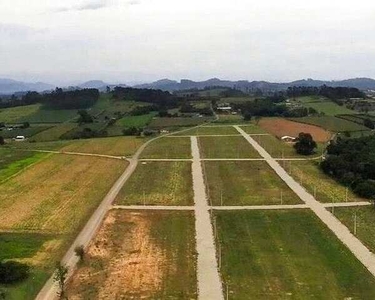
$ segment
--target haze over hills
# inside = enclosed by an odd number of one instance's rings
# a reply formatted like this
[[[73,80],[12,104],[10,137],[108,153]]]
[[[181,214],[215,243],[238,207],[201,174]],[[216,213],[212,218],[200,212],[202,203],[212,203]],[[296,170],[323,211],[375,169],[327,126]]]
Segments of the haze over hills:
[[[136,88],[142,88],[159,89],[167,91],[174,91],[192,89],[203,89],[212,86],[218,86],[231,88],[235,88],[243,90],[253,90],[258,89],[272,91],[284,90],[292,86],[316,86],[316,87],[324,85],[335,87],[341,86],[357,88],[363,90],[375,90],[375,80],[370,78],[355,78],[337,81],[326,81],[309,79],[305,79],[283,83],[277,83],[265,81],[255,81],[241,80],[237,81],[223,80],[217,78],[213,78],[205,81],[195,81],[187,79],[183,79],[179,82],[175,80],[163,79],[150,83],[132,85]],[[0,79],[0,94],[7,95],[19,92],[35,91],[40,92],[53,90],[56,86],[48,83],[40,82],[33,83],[18,81],[10,79]],[[76,86],[64,87],[63,88],[73,89],[78,88],[96,88],[104,92],[107,86],[113,87],[116,86],[129,86],[125,84],[113,84],[107,83],[101,80],[91,80]]]

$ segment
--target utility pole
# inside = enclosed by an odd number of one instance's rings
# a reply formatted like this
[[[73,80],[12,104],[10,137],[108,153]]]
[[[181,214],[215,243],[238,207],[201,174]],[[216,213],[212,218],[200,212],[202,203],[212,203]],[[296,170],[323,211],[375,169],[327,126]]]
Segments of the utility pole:
[[[347,203],[348,199],[348,187],[346,187],[345,194],[345,200]]]
[[[145,202],[145,191],[143,191],[143,201],[144,207],[146,205]]]
[[[317,190],[316,186],[314,186],[314,197],[316,200],[316,194]]]
[[[283,191],[281,191],[281,205],[283,205]]]
[[[221,206],[223,206],[223,193],[221,189],[221,193],[220,200]]]
[[[358,234],[357,233],[357,211],[355,211],[354,216],[354,235]]]
[[[226,300],[229,300],[229,286],[230,285],[226,284]]]
[[[219,270],[221,270],[222,260],[222,254],[220,253],[222,253],[221,249],[221,245],[219,242]]]

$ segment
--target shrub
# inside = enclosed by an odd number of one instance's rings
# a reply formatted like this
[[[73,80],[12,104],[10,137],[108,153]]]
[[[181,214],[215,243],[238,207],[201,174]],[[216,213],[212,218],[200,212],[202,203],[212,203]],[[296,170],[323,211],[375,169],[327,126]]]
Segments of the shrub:
[[[0,283],[5,284],[10,284],[19,282],[24,280],[29,277],[30,268],[28,265],[13,261],[9,261],[5,262],[1,262],[0,265]]]

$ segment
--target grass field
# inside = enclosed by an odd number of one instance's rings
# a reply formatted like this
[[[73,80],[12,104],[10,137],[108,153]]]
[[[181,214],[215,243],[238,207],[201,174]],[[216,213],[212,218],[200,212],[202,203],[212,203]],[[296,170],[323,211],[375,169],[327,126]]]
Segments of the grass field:
[[[356,113],[355,111],[347,108],[343,105],[342,107],[334,102],[333,102],[328,99],[323,97],[313,96],[305,96],[307,97],[303,97],[297,98],[297,101],[301,103],[304,107],[308,108],[312,108],[321,113],[323,113],[328,116],[332,116],[340,114],[351,114]]]
[[[340,202],[345,202],[346,198],[346,188],[327,175],[320,169],[319,165],[319,161],[280,161],[279,164],[298,182],[310,193],[314,196],[314,190],[316,187],[316,199],[321,202],[325,203]],[[358,198],[355,194],[348,190],[348,201],[362,201],[365,199]]]
[[[32,113],[25,116],[19,118],[18,122],[27,122],[25,121],[32,123],[60,123],[68,121],[73,119],[78,118],[78,110],[72,109],[74,110],[66,110],[62,109],[60,110],[56,110],[45,108],[41,106],[40,105],[39,109]]]
[[[29,166],[35,163],[45,157],[46,157],[46,154],[40,153],[35,153],[27,151],[17,151],[10,149],[4,148],[0,148],[0,183],[24,169]]]
[[[160,138],[150,143],[141,154],[141,158],[156,159],[164,158],[173,159],[187,159],[191,158],[191,152],[190,137],[178,137],[174,138],[164,137],[165,138]]]
[[[256,150],[241,136],[225,137],[199,137],[200,154],[202,158],[260,158],[260,156]]]
[[[58,150],[72,143],[74,141],[64,140],[59,140],[61,141],[41,142],[20,142],[16,141],[10,142],[6,145],[6,148],[14,149],[41,150],[49,150],[53,151],[54,150]]]
[[[224,286],[228,285],[230,299],[249,299],[249,295],[254,299],[375,299],[375,279],[344,245],[340,242],[328,228],[322,224],[312,212],[307,210],[297,211],[260,211],[220,212],[215,214],[222,254],[222,266],[221,270]]]
[[[125,128],[132,127],[142,127],[142,128],[148,125],[152,120],[155,116],[156,114],[155,112],[147,114],[136,116],[128,116],[124,117],[119,120],[118,120],[116,124],[121,126]]]
[[[75,232],[92,212],[104,197],[114,182],[126,168],[126,162],[102,158],[61,155],[53,155],[7,181],[1,185],[0,206],[0,212],[2,216],[0,220],[0,230],[34,230],[52,233],[68,233]],[[105,180],[102,179],[105,173]]]
[[[197,125],[213,120],[213,118],[205,117],[200,118],[194,117],[175,117],[177,118],[170,117],[172,118],[157,118],[153,119],[149,125],[150,128],[158,129],[163,128],[178,127],[182,127],[193,126]]]
[[[300,199],[288,187],[274,172],[265,161],[225,161],[220,162],[206,161],[204,164],[205,175],[208,194],[212,204],[217,206],[221,205],[261,205],[284,204],[296,204],[301,203]]]
[[[279,138],[286,136],[298,137],[298,134],[302,132],[311,134],[313,138],[316,142],[326,142],[331,138],[331,133],[327,131],[320,127],[291,121],[286,119],[280,118],[262,118],[259,122],[259,126],[266,131]]]
[[[356,219],[356,235],[365,245],[367,247],[373,252],[375,252],[375,228],[373,225],[375,222],[375,212],[373,206],[368,206],[366,207],[345,207],[335,208],[334,214],[341,222],[347,226],[350,231],[354,234],[354,229],[355,217]]]
[[[306,156],[298,154],[291,143],[286,143],[271,135],[266,135],[262,136],[252,136],[252,138],[268,152],[272,157],[277,158],[282,158],[305,157],[312,157],[321,155],[324,148],[323,144],[318,143],[314,153],[312,155]]]
[[[191,162],[148,162],[146,163],[140,163],[131,177],[126,183],[116,198],[116,204],[127,205],[193,205],[192,177],[191,172]]]
[[[0,285],[0,290],[4,290],[6,293],[6,299],[33,299],[49,276],[56,260],[61,253],[55,249],[59,246],[60,241],[58,236],[40,234],[36,233],[0,233],[0,261],[4,259],[11,259],[26,263],[31,266],[31,273],[28,279],[21,283],[13,285]]]
[[[313,117],[291,118],[292,121],[304,123],[319,126],[325,129],[333,132],[356,131],[368,131],[369,129],[363,126],[356,123],[341,119],[336,117],[330,116],[315,116]]]
[[[110,137],[106,138],[87,139],[75,141],[71,142],[68,146],[62,148],[61,151],[74,152],[86,153],[99,154],[119,156],[129,156],[133,155],[136,151],[146,140],[145,138],[135,137]]]
[[[268,132],[266,131],[259,126],[258,126],[254,124],[249,124],[245,126],[241,126],[241,130],[242,128],[246,133],[251,134],[264,134]]]
[[[26,117],[35,113],[38,111],[41,105],[39,104],[35,104],[31,105],[14,107],[10,108],[0,109],[0,122],[9,123],[15,123],[20,122],[21,119],[26,118]]]
[[[65,123],[53,127],[34,135],[30,141],[41,142],[45,142],[59,140],[60,137],[70,131],[76,128],[79,125],[76,123]]]
[[[200,126],[202,127],[197,127],[180,133],[176,133],[176,135],[196,136],[203,135],[239,135],[239,133],[236,129],[231,126],[225,127],[227,126],[214,127],[216,126]]]
[[[71,299],[197,299],[195,240],[194,227],[194,215],[190,212],[136,212],[117,211],[111,210],[108,215],[97,235],[89,247],[84,261],[69,284],[67,296]]]

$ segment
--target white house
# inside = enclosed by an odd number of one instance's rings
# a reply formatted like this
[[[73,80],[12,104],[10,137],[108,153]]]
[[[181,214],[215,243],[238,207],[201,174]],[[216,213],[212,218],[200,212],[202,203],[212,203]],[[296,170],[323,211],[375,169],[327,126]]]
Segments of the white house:
[[[281,139],[282,141],[287,142],[295,142],[297,138],[290,136],[282,136]]]

